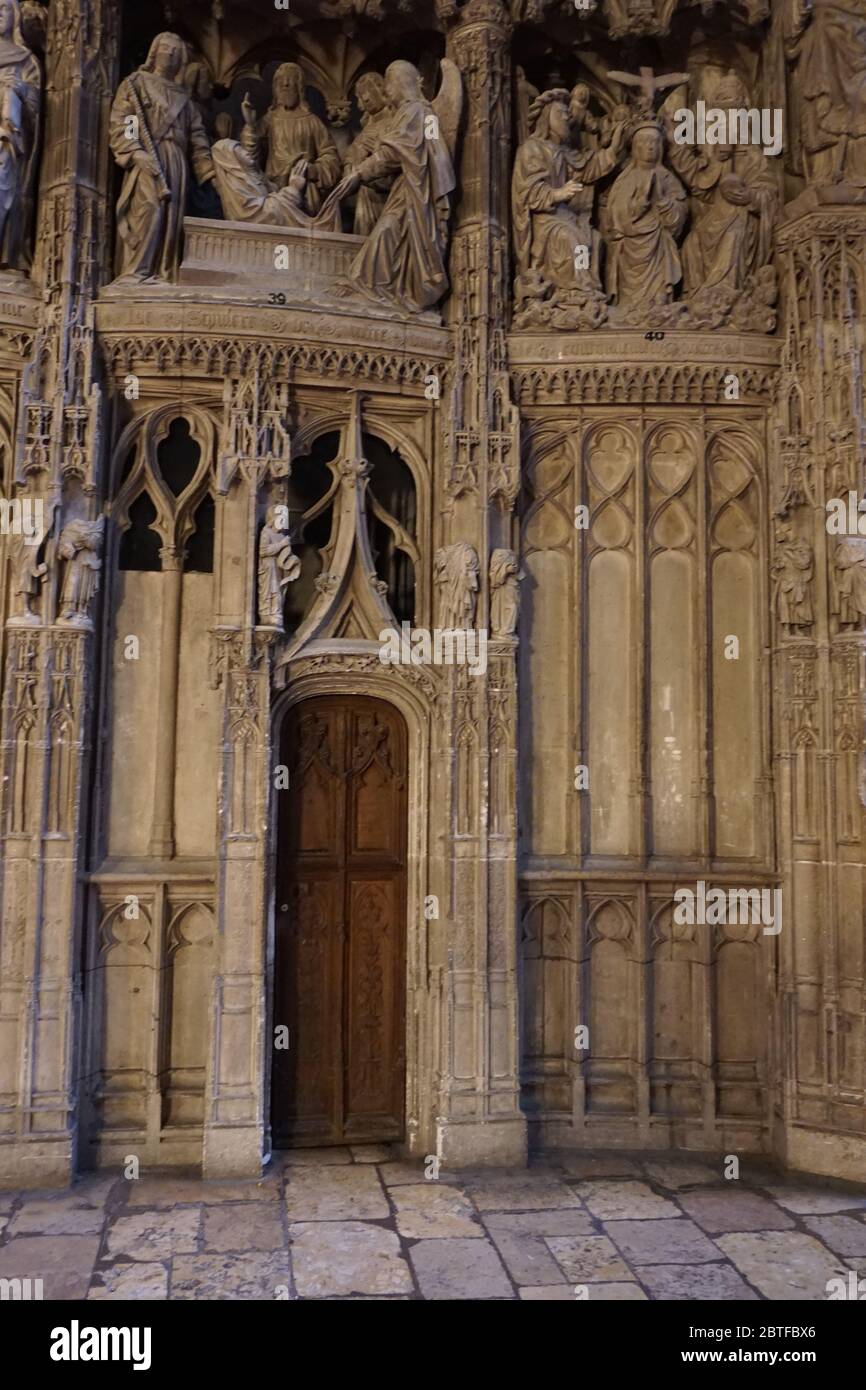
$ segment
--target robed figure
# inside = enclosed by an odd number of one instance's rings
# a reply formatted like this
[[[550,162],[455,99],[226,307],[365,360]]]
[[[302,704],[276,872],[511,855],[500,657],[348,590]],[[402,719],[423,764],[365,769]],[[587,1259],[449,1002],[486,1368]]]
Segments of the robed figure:
[[[179,261],[182,226],[187,198],[189,162],[199,183],[205,183],[215,176],[201,114],[182,79],[189,60],[186,46],[176,34],[162,33],[153,41],[145,64],[121,83],[111,109],[110,140],[115,159],[125,172],[117,209],[119,280],[131,282],[175,280]]]
[[[866,184],[866,0],[785,0],[784,26],[787,54],[795,66],[796,90],[799,101],[803,171],[808,182],[817,185],[831,185],[844,181],[861,186]]]
[[[16,270],[28,270],[31,258],[31,231],[41,97],[41,72],[38,60],[24,42],[21,29],[20,7],[16,0],[0,0],[0,267]]]
[[[518,148],[512,179],[512,221],[516,269],[515,296],[519,304],[545,298],[558,308],[583,309],[591,316],[586,326],[592,326],[603,314],[604,297],[599,272],[600,237],[591,224],[594,194],[591,185],[612,170],[617,163],[623,130],[619,127],[610,146],[594,152],[584,152],[570,147],[569,92],[556,88],[535,99],[528,114],[532,133]]]
[[[305,191],[307,184],[307,166],[303,160],[297,163],[285,187],[280,187],[264,175],[238,141],[230,139],[216,141],[211,152],[215,170],[215,181],[226,220],[259,223],[310,231],[340,232],[340,208],[333,198],[315,217],[305,210]]]
[[[263,149],[267,150],[264,173],[276,186],[286,186],[298,160],[305,160],[307,174],[304,209],[312,215],[319,211],[326,196],[339,179],[341,168],[340,158],[330,132],[318,116],[311,111],[305,97],[305,79],[300,65],[293,63],[282,63],[273,76],[271,108],[258,120],[246,96],[242,103],[244,125],[241,135],[241,144],[258,164],[262,164]]]
[[[653,308],[669,303],[682,277],[682,270],[677,243],[688,214],[686,191],[679,179],[662,165],[663,133],[655,121],[648,120],[637,128],[632,140],[631,158],[612,186],[608,204],[608,289],[617,307],[628,315],[644,315]]]
[[[423,98],[420,74],[412,64],[401,59],[390,64],[385,75],[385,89],[392,115],[382,130],[377,149],[341,180],[333,196],[341,200],[359,187],[393,175],[394,181],[379,219],[351,267],[348,275],[355,288],[368,297],[404,312],[418,312],[435,305],[449,288],[445,262],[450,195],[456,184],[450,144],[456,134],[462,91],[458,69],[448,59],[442,62],[443,83],[435,104]]]

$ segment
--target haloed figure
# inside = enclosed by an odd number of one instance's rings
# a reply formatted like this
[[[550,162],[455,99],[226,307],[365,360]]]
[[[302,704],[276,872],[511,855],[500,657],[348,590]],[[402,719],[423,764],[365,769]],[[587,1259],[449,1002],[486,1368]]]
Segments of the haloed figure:
[[[183,80],[189,58],[186,46],[177,35],[162,32],[153,42],[144,66],[121,82],[111,110],[110,139],[115,160],[126,171],[117,208],[119,280],[134,283],[150,280],[171,281],[176,278],[188,183],[188,157],[199,184],[214,179],[214,169],[200,112]]]

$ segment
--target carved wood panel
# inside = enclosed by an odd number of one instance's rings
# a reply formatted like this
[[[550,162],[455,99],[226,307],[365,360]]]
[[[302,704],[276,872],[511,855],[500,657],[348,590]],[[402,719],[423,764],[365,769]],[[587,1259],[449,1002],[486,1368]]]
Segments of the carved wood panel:
[[[290,711],[282,727],[281,760],[290,771],[278,833],[275,996],[274,1027],[288,1027],[288,1047],[277,1046],[274,1053],[272,1127],[276,1145],[399,1140],[403,1136],[405,1080],[405,964],[407,744],[405,726],[395,710],[370,698],[330,696],[304,702]]]

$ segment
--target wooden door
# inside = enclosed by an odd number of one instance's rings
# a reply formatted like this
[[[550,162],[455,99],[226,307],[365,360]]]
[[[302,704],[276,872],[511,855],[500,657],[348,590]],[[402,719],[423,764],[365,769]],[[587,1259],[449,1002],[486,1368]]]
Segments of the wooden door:
[[[289,768],[289,787],[282,793],[278,837],[274,1027],[284,1023],[289,1031],[289,1048],[273,1050],[272,1135],[276,1146],[398,1140],[403,1138],[405,1083],[405,973],[407,738],[403,718],[389,705],[364,696],[326,696],[306,701],[290,709],[283,723],[280,761]]]

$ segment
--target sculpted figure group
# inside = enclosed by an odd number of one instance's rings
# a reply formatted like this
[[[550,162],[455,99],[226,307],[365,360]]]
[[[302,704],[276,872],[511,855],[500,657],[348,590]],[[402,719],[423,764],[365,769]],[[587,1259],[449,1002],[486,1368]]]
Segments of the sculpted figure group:
[[[445,266],[450,195],[455,186],[453,155],[462,100],[461,78],[453,64],[443,59],[441,89],[434,103],[424,98],[419,71],[407,61],[393,61],[383,76],[366,72],[356,85],[362,128],[342,161],[329,129],[307,104],[304,74],[296,63],[282,63],[273,76],[271,107],[259,117],[246,94],[241,104],[243,125],[237,140],[224,135],[211,146],[188,75],[195,68],[185,44],[176,34],[162,33],[154,39],[145,64],[121,83],[111,110],[111,143],[116,161],[125,172],[118,208],[118,283],[169,283],[176,279],[190,170],[200,186],[213,181],[226,218],[326,233],[341,230],[341,204],[355,193],[354,231],[366,239],[349,272],[349,284],[342,289],[403,312],[417,312],[437,304],[449,286]]]
[[[529,134],[518,150],[512,182],[512,217],[516,269],[515,292],[516,326],[585,330],[607,321],[616,326],[664,328],[678,322],[694,327],[716,327],[728,322],[739,328],[769,331],[774,325],[775,278],[771,265],[773,223],[777,213],[776,181],[761,150],[751,146],[711,145],[697,147],[675,143],[672,114],[655,115],[646,98],[631,109],[618,105],[602,120],[588,115],[588,89],[581,83],[571,92],[558,88],[535,97],[528,111]],[[721,110],[749,105],[743,84],[731,74],[718,84],[712,102]],[[619,173],[605,189],[596,214],[596,185],[619,167]]]

